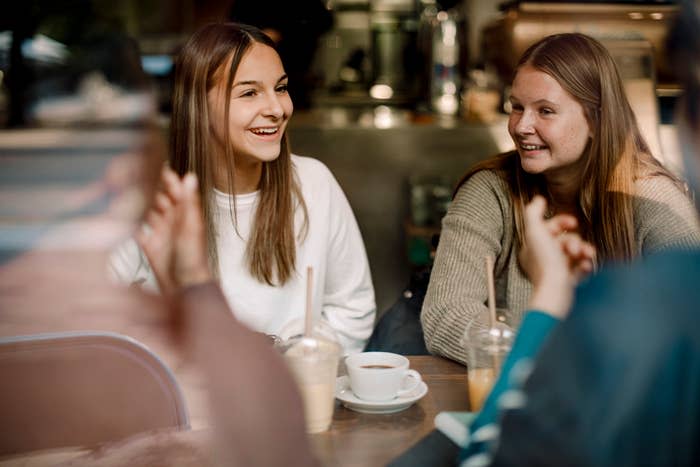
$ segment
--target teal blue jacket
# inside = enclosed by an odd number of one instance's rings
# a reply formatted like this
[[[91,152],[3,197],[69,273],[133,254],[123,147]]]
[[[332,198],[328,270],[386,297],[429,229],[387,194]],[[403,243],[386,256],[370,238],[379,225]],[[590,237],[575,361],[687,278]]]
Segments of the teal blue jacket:
[[[612,267],[596,275],[578,288],[571,313],[562,323],[538,311],[530,311],[524,319],[511,352],[496,383],[481,412],[470,426],[470,443],[459,453],[462,466],[654,466],[700,466],[700,252],[670,251],[652,255],[628,265]]]

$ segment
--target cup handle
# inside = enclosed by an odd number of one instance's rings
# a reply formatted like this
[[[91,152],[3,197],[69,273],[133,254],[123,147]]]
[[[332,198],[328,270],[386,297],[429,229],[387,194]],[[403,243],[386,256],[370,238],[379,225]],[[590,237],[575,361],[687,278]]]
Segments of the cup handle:
[[[404,389],[400,389],[397,393],[397,397],[400,397],[408,395],[414,391],[419,385],[422,381],[421,375],[415,370],[410,369],[405,372],[404,378],[411,378],[413,381],[410,386]]]

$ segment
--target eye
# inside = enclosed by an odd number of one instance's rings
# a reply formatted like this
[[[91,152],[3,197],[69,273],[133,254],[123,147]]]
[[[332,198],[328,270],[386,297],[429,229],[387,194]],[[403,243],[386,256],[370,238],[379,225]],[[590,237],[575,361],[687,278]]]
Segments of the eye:
[[[540,113],[545,116],[551,115],[555,113],[553,109],[546,107],[544,107],[540,109]]]
[[[521,104],[517,103],[511,103],[511,113],[522,113],[523,109],[523,107]]]
[[[280,94],[284,94],[288,92],[288,84],[286,83],[282,84],[281,84],[276,87],[276,92]]]
[[[257,93],[258,92],[254,89],[249,89],[242,91],[239,95],[239,97],[254,97]]]

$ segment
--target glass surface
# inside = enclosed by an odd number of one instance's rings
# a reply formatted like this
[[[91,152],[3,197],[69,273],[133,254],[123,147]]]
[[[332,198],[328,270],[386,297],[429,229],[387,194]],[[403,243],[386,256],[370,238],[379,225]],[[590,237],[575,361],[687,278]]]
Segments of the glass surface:
[[[480,409],[499,375],[502,364],[512,347],[515,334],[512,328],[505,323],[497,321],[492,324],[484,325],[477,320],[466,328],[463,338],[463,343],[467,355],[468,389],[471,410],[476,412]]]

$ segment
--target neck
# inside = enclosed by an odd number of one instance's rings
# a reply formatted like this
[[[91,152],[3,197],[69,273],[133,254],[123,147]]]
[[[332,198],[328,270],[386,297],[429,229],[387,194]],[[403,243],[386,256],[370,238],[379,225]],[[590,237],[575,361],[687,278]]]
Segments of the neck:
[[[233,184],[233,186],[229,183],[228,176],[224,170],[219,170],[215,176],[215,188],[222,192],[235,195],[251,193],[258,190],[262,174],[262,162],[258,161],[248,162],[242,162],[236,161]]]
[[[565,213],[576,214],[579,208],[578,197],[579,199],[580,181],[572,181],[571,179],[566,181],[556,180],[547,180],[547,187],[549,195],[550,210],[554,213]]]

